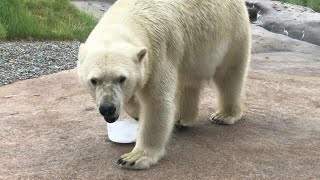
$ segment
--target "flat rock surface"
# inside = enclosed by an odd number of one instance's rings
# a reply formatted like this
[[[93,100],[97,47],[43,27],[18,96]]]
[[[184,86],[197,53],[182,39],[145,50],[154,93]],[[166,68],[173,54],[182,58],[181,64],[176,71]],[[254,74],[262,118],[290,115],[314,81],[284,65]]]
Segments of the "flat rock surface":
[[[196,126],[182,131],[175,131],[171,141],[167,148],[168,154],[156,166],[144,171],[133,171],[121,169],[115,163],[122,154],[128,152],[133,148],[134,144],[122,145],[113,143],[108,140],[105,122],[92,105],[89,95],[78,83],[75,70],[70,70],[34,79],[27,80],[0,87],[0,179],[185,179],[291,179],[320,179],[320,47],[309,43],[292,39],[286,36],[272,33],[260,27],[252,25],[253,41],[253,50],[251,67],[246,87],[246,109],[242,120],[232,126],[217,125],[209,122],[208,118],[215,108],[215,93],[214,88],[206,87],[203,92],[201,100],[199,122]],[[127,118],[125,114],[120,118]]]
[[[116,164],[118,156],[131,150],[134,145],[121,145],[113,143],[108,140],[105,121],[91,105],[90,97],[79,84],[76,78],[75,70],[66,71],[38,78],[14,83],[0,88],[0,179],[16,179],[20,178],[43,179],[158,179],[193,179],[236,178],[305,179],[320,178],[320,70],[320,47],[305,42],[294,40],[282,35],[273,34],[260,27],[252,26],[254,39],[252,61],[247,86],[246,109],[243,120],[232,126],[224,126],[212,124],[208,121],[209,116],[214,110],[215,94],[212,88],[206,88],[203,93],[200,109],[199,123],[194,127],[181,132],[175,132],[171,142],[168,147],[168,154],[159,164],[146,171],[132,171],[120,169]]]
[[[72,3],[77,7],[82,10],[84,10],[91,13],[93,15],[99,18],[103,16],[104,12],[108,11],[107,10],[116,0],[80,0],[71,0]]]

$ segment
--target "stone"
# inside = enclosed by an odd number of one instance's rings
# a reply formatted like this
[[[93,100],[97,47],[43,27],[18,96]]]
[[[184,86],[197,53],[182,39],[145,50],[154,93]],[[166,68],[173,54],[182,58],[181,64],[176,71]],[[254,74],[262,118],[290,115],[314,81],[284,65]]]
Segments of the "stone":
[[[224,179],[264,178],[271,179],[315,179],[320,176],[320,152],[320,110],[319,106],[320,98],[320,47],[309,43],[292,39],[286,36],[272,33],[257,25],[252,25],[253,39],[253,50],[251,66],[246,87],[246,109],[242,120],[232,126],[223,126],[210,123],[208,119],[215,108],[215,91],[207,86],[202,93],[199,121],[195,126],[182,131],[175,131],[171,141],[167,148],[168,154],[158,165],[146,171],[125,171],[117,166],[116,162],[120,155],[131,150],[133,145],[119,145],[109,141],[107,134],[106,123],[96,110],[87,111],[83,109],[84,105],[91,101],[91,97],[78,82],[76,76],[76,70],[66,71],[33,79],[17,82],[0,88],[0,155],[1,159],[0,168],[0,179],[129,179],[133,177],[137,179]],[[130,117],[124,114],[120,118],[125,119]],[[10,112],[20,112],[12,117]],[[66,97],[61,101],[56,101],[61,97]],[[41,96],[32,96],[37,93]]]
[[[247,5],[250,16],[251,21],[260,26],[263,27],[269,31],[280,34],[284,34],[284,28],[287,32],[285,34],[290,37],[296,39],[304,41],[318,45],[320,45],[320,27],[319,29],[320,21],[320,13],[316,13],[314,10],[302,6],[294,5],[283,3],[277,1],[265,0],[259,0],[255,1],[246,1],[246,5]]]
[[[0,88],[0,170],[0,179],[186,179],[318,179],[320,175],[320,71],[320,47],[314,44],[293,39],[287,36],[273,33],[256,25],[252,25],[253,42],[252,59],[246,85],[245,111],[242,120],[232,126],[223,126],[211,123],[208,119],[215,108],[215,90],[207,85],[201,95],[199,122],[193,127],[180,131],[174,131],[172,139],[167,148],[168,154],[157,165],[146,171],[127,171],[119,168],[116,162],[122,154],[130,151],[134,145],[121,145],[111,142],[107,135],[106,123],[96,110],[84,110],[85,104],[91,101],[91,97],[83,87],[79,85],[76,76],[76,70],[67,71],[18,82]],[[121,119],[130,118],[125,114],[121,114]],[[14,116],[9,114],[13,112],[20,112]],[[67,99],[56,101],[63,96]]]

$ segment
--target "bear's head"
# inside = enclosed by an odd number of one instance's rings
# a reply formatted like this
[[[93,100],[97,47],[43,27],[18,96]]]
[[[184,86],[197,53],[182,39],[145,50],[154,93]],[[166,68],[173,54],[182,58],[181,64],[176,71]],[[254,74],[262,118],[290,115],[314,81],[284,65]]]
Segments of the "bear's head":
[[[101,114],[107,122],[112,123],[117,120],[124,103],[126,103],[132,99],[136,91],[144,85],[145,67],[144,66],[147,56],[147,49],[144,47],[137,47],[127,44],[118,43],[111,46],[106,46],[103,44],[91,44],[87,43],[80,45],[78,57],[78,75],[80,80],[87,88],[92,96],[95,100]]]

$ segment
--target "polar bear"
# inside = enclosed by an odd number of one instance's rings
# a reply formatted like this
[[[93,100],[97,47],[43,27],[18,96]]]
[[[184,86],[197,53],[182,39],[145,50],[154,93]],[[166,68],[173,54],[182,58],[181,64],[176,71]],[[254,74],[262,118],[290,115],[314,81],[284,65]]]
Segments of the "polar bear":
[[[122,168],[139,169],[145,169],[156,163],[165,153],[165,148],[175,123],[175,122],[182,126],[190,126],[197,120],[199,95],[203,82],[214,81],[218,90],[218,102],[216,111],[211,118],[213,122],[221,124],[233,124],[241,118],[243,110],[242,104],[244,91],[244,85],[250,57],[251,39],[248,13],[243,0],[118,0],[105,14],[91,33],[84,44],[79,47],[78,74],[80,79],[85,85],[95,100],[100,112],[106,121],[111,123],[117,120],[122,108],[134,118],[139,120],[140,126],[137,140],[134,149],[129,153],[125,154],[117,161]]]

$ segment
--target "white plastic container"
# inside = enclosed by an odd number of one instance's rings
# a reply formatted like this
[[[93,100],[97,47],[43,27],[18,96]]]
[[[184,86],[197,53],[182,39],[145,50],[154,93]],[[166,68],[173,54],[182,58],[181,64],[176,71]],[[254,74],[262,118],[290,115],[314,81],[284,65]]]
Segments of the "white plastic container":
[[[138,128],[139,126],[138,121],[130,119],[124,119],[122,120],[117,120],[116,122],[112,123],[107,123],[108,136],[111,141],[118,143],[131,143],[135,142],[137,138]]]

